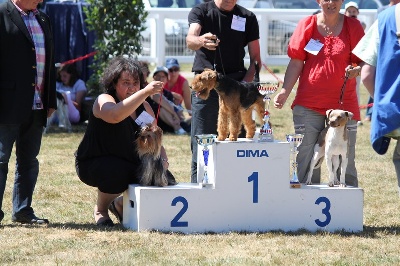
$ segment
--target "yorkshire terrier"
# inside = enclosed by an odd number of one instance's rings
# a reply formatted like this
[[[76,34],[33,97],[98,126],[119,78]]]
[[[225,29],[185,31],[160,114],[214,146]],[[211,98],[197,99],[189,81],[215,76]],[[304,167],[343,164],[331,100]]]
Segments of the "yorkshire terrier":
[[[137,147],[137,152],[141,160],[140,177],[140,184],[146,186],[159,186],[161,187],[169,185],[167,170],[164,168],[162,159],[160,155],[161,154],[162,138],[163,132],[161,128],[157,126],[146,126],[141,128],[139,135],[136,141]]]
[[[244,125],[246,132],[246,138],[253,138],[256,131],[256,124],[252,117],[252,112],[254,108],[261,121],[265,111],[264,96],[259,93],[259,66],[256,61],[255,66],[256,71],[253,82],[239,82],[215,71],[210,69],[206,69],[200,74],[196,75],[192,82],[192,90],[196,91],[196,96],[204,100],[208,99],[211,90],[215,89],[219,95],[219,107],[217,131],[218,135],[217,139],[221,141],[225,140],[229,136],[229,140],[236,141],[241,130],[241,125]]]

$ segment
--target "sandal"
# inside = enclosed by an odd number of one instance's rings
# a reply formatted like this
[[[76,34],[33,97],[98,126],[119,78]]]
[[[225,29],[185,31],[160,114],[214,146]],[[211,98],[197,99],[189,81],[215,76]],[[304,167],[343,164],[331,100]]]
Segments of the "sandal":
[[[117,210],[115,204],[115,203],[113,200],[109,206],[108,210],[113,214],[114,214],[120,223],[122,224],[123,218]]]

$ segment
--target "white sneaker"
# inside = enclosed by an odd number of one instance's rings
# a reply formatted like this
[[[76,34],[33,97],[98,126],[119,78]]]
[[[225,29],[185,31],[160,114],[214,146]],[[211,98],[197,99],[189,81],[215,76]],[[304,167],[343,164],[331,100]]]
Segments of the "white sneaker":
[[[187,133],[186,132],[183,128],[179,128],[179,129],[175,131],[175,134],[179,135],[183,135]]]

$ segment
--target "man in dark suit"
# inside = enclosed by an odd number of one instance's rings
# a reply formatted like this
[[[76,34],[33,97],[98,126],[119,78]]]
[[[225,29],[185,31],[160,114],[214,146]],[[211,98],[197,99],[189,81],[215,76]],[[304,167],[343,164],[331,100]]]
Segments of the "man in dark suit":
[[[53,41],[49,19],[45,14],[37,10],[38,0],[8,0],[7,2],[0,4],[0,222],[4,217],[4,213],[1,209],[8,171],[8,164],[14,143],[16,143],[16,160],[15,177],[13,193],[13,199],[12,222],[35,224],[49,223],[47,219],[37,218],[31,205],[33,193],[38,176],[39,168],[37,157],[41,144],[43,128],[46,124],[47,118],[56,108],[54,53]]]

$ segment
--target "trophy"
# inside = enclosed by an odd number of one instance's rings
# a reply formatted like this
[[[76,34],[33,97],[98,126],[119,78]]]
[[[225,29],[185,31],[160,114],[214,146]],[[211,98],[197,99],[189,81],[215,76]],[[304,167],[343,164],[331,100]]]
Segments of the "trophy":
[[[266,83],[266,86],[260,86],[259,89],[259,93],[263,95],[264,95],[265,110],[264,114],[263,121],[264,122],[260,130],[259,137],[259,142],[274,142],[273,131],[269,123],[270,116],[269,109],[270,99],[271,101],[270,95],[271,95],[276,92],[278,88],[278,84],[268,83]]]
[[[287,133],[286,138],[290,145],[291,151],[291,159],[292,177],[290,181],[290,187],[293,188],[299,188],[302,186],[301,185],[298,179],[297,170],[297,162],[296,160],[298,152],[297,148],[299,147],[303,139],[304,134],[288,134]]]
[[[200,135],[195,135],[198,144],[202,146],[203,148],[204,168],[204,174],[202,182],[203,187],[211,186],[213,185],[209,180],[207,172],[208,162],[209,151],[208,146],[214,144],[216,138],[216,134],[202,134]]]

